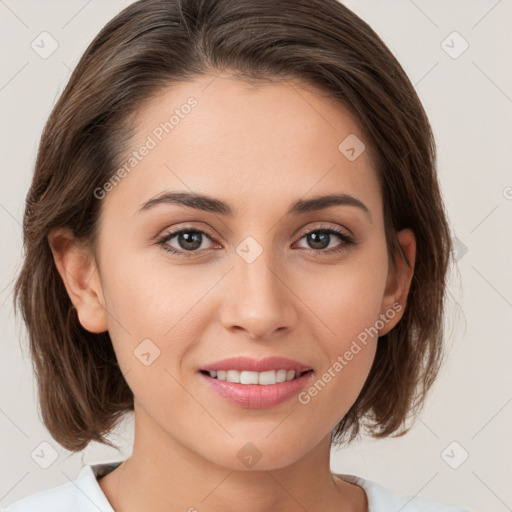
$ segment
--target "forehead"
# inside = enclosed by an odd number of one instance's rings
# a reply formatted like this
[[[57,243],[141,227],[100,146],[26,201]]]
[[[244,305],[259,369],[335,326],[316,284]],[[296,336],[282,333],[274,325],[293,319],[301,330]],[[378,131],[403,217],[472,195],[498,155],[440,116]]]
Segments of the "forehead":
[[[292,81],[252,84],[229,77],[211,75],[176,84],[157,94],[136,114],[134,128],[134,135],[119,166],[125,169],[122,180],[107,195],[108,202],[117,202],[122,197],[123,206],[135,211],[143,200],[167,189],[204,193],[223,198],[241,208],[248,207],[253,200],[277,201],[286,196],[294,199],[333,191],[367,196],[368,201],[380,202],[377,176],[368,144],[356,120],[347,107],[329,98],[312,86]],[[357,159],[352,153],[345,153],[355,147]]]

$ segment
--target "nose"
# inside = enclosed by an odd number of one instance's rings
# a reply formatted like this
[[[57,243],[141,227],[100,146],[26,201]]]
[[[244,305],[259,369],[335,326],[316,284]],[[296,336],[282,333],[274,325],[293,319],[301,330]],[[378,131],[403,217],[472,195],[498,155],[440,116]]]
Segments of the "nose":
[[[252,339],[263,340],[269,340],[277,332],[283,333],[293,328],[298,316],[296,306],[297,300],[292,292],[293,284],[289,282],[289,277],[270,257],[270,251],[264,251],[256,260],[250,263],[241,258],[235,258],[235,267],[230,273],[224,292],[227,294],[222,302],[220,319],[226,330],[243,332]]]

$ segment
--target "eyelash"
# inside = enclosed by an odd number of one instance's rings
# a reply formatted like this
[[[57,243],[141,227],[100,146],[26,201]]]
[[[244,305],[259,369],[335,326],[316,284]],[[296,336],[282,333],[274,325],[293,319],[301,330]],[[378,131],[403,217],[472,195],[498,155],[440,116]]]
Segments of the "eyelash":
[[[326,253],[329,255],[337,254],[347,249],[347,246],[353,245],[356,243],[353,237],[338,229],[330,227],[319,226],[302,234],[302,236],[298,239],[301,240],[311,233],[320,232],[338,236],[343,243],[338,247],[334,249],[325,250],[317,249],[305,249],[308,253],[312,253],[316,255]],[[193,227],[188,226],[165,234],[157,240],[156,244],[161,246],[166,251],[178,256],[187,258],[196,256],[199,251],[179,251],[167,245],[167,242],[176,236],[182,233],[189,233],[193,232],[202,234],[213,240],[215,238],[207,232]]]

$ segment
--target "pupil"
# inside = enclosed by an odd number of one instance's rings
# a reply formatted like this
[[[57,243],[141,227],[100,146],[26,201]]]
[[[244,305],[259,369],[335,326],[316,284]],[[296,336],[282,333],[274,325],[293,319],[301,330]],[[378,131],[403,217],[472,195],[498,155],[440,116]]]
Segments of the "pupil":
[[[329,243],[329,239],[330,233],[323,231],[317,231],[307,235],[308,239],[308,243],[315,249],[322,249],[327,247]]]
[[[182,248],[186,250],[193,250],[199,248],[201,244],[201,233],[197,232],[185,232],[178,235],[178,240]]]

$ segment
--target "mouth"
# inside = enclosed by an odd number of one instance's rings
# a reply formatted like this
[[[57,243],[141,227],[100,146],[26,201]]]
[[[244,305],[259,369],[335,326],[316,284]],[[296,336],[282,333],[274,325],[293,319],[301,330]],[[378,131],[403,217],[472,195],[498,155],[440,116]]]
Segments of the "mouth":
[[[225,362],[224,369],[215,370],[213,365],[207,369],[199,369],[198,374],[208,389],[232,405],[248,409],[267,409],[277,406],[290,400],[299,393],[313,378],[314,370],[310,368],[305,368],[300,365],[295,369],[291,368],[281,368],[279,364],[274,365],[276,369],[266,369],[262,371],[233,369],[230,363]],[[268,365],[268,359],[265,363],[256,362],[252,365],[260,368]]]
[[[240,355],[214,362],[198,368],[198,373],[209,389],[236,407],[255,409],[270,408],[285,402],[295,396],[308,384],[314,372],[312,367],[293,359],[277,356],[272,356],[259,359],[249,356]]]
[[[216,380],[245,385],[259,385],[263,386],[276,384],[296,380],[306,374],[313,373],[312,369],[301,371],[282,369],[270,370],[262,372],[240,370],[200,370],[200,373]]]

